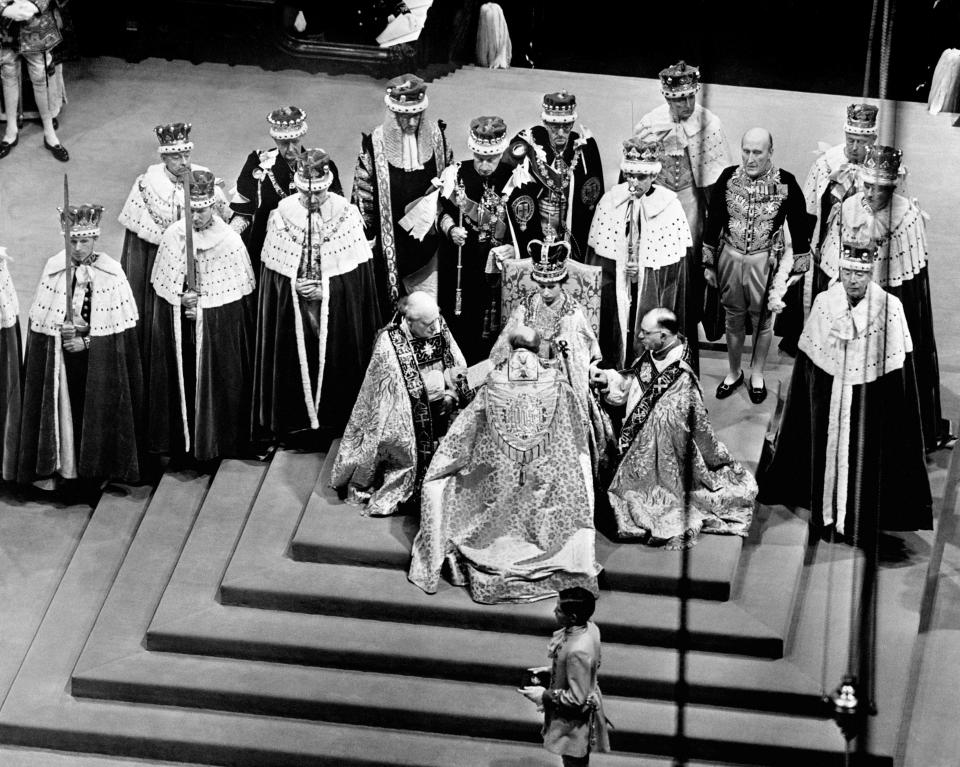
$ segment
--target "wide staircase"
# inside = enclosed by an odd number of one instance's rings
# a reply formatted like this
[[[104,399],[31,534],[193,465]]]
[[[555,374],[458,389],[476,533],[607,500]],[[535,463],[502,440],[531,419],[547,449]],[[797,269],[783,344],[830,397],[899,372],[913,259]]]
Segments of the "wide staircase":
[[[277,452],[269,462],[225,460],[213,478],[185,471],[166,473],[156,489],[109,487],[86,529],[0,711],[0,744],[211,765],[392,765],[516,767],[558,764],[539,744],[540,714],[515,691],[522,668],[546,664],[546,642],[554,627],[552,602],[490,606],[474,604],[464,590],[447,586],[429,596],[407,581],[405,573],[417,521],[411,517],[366,518],[327,487],[337,443],[326,453]],[[601,540],[598,554],[606,569],[596,618],[604,638],[601,677],[615,752],[592,759],[594,765],[667,765],[681,751],[693,764],[844,765],[844,741],[835,723],[823,717],[817,632],[799,629],[805,610],[818,614],[824,594],[805,577],[806,525],[782,509],[762,509],[748,539],[708,535],[689,553],[685,578],[682,554]],[[878,722],[870,745],[876,764],[891,765],[897,714],[889,711],[887,724]]]

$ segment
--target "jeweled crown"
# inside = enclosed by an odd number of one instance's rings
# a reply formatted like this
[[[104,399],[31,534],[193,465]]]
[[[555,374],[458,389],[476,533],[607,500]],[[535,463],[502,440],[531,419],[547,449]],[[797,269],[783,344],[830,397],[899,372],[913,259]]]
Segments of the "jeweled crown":
[[[839,263],[840,268],[863,272],[872,272],[877,254],[876,244],[872,242],[866,243],[851,241],[844,241],[842,245]]]
[[[625,174],[658,174],[661,168],[661,159],[663,152],[663,145],[659,138],[652,134],[633,136],[623,142],[622,152],[621,169]]]
[[[507,127],[505,121],[500,116],[482,116],[473,119],[470,124],[470,131],[468,139],[468,145],[472,152],[483,155],[499,155],[506,149],[507,141]]]
[[[427,86],[424,80],[413,74],[406,74],[394,78],[388,82],[384,99],[387,107],[392,111],[404,114],[411,114],[423,111],[428,107]]]
[[[330,159],[328,153],[321,148],[305,149],[298,157],[294,179],[295,186],[302,191],[322,191],[328,189],[332,182],[333,176],[330,166]]]
[[[577,118],[576,107],[576,96],[562,89],[558,92],[545,94],[542,103],[542,120],[547,123],[568,123],[575,122]]]
[[[307,132],[306,113],[303,109],[295,106],[286,106],[274,110],[267,115],[266,119],[270,126],[269,132],[272,137],[281,140],[289,140],[301,137]]]
[[[104,208],[99,204],[84,204],[79,206],[69,206],[65,212],[60,208],[62,225],[68,226],[70,235],[79,237],[90,236],[99,236],[101,219]]]
[[[902,151],[896,148],[883,145],[874,144],[867,147],[864,161],[861,167],[861,179],[869,183],[883,185],[896,185],[902,158]]]
[[[215,202],[216,177],[210,171],[204,170],[196,170],[191,172],[191,179],[190,200],[191,208],[198,209],[212,206]]]
[[[857,135],[876,135],[877,131],[878,106],[862,103],[855,103],[848,105],[846,112],[846,120],[844,128],[845,132]]]
[[[177,153],[192,150],[193,144],[190,139],[190,134],[192,127],[192,123],[173,123],[169,124],[156,126],[154,130],[159,142],[159,153]]]
[[[660,71],[659,75],[661,83],[661,93],[667,98],[680,98],[697,92],[700,87],[700,73],[699,68],[690,65],[681,59],[679,62]]]
[[[555,230],[551,227],[547,227],[544,240],[534,239],[527,245],[527,252],[533,259],[532,277],[536,282],[545,283],[554,283],[559,282],[566,278],[568,273],[567,263],[571,250],[570,244],[564,240],[557,241]]]

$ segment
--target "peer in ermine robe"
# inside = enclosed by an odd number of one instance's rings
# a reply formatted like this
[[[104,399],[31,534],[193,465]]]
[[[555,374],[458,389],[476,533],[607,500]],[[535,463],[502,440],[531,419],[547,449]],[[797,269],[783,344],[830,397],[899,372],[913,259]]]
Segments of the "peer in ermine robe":
[[[148,429],[150,450],[157,453],[188,454],[200,461],[245,454],[251,437],[248,423],[253,361],[255,282],[247,251],[238,232],[213,214],[215,178],[207,171],[194,171],[191,192],[195,285],[188,285],[185,219],[170,225],[161,240],[151,281],[156,294],[150,356]]]
[[[141,427],[144,403],[141,366],[136,332],[138,315],[134,298],[119,262],[94,249],[99,236],[102,205],[70,207],[64,216],[69,226],[73,266],[73,324],[66,323],[66,265],[63,251],[47,260],[31,310],[24,366],[24,394],[16,481],[39,484],[52,490],[60,479],[112,479],[133,483],[140,478]]]
[[[913,345],[905,311],[899,299],[871,281],[875,248],[846,243],[839,263],[841,280],[816,297],[799,343],[799,350],[777,433],[772,440],[772,458],[759,470],[760,502],[802,507],[812,511],[812,526],[870,546],[878,530],[911,530],[932,528],[931,498],[913,365]]]
[[[271,216],[263,249],[258,295],[259,301],[253,400],[253,427],[257,438],[284,438],[301,431],[322,429],[337,435],[341,434],[357,398],[381,322],[373,276],[371,251],[363,232],[362,219],[357,208],[340,196],[327,191],[334,178],[324,151],[310,148],[300,156],[295,181],[301,194],[283,199]]]
[[[7,251],[0,245],[0,431],[0,477],[5,480],[16,480],[16,464],[19,445],[23,382],[21,330],[19,320],[19,301],[7,265]]]

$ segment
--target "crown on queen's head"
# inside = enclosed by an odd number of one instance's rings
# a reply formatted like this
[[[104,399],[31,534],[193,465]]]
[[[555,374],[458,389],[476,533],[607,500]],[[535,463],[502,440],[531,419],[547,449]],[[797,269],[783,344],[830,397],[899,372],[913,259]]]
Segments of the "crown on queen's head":
[[[196,170],[191,172],[190,204],[192,209],[201,209],[213,206],[216,201],[215,196],[216,178],[212,172],[205,170]]]
[[[527,251],[533,260],[532,277],[536,282],[545,283],[554,283],[559,282],[566,278],[568,273],[567,263],[571,250],[569,242],[562,240],[556,240],[556,233],[553,227],[547,226],[545,230],[545,236],[543,240],[534,239],[527,245]]]
[[[895,186],[897,182],[902,158],[902,151],[894,147],[872,144],[867,147],[865,158],[861,167],[861,180],[865,182],[880,185]]]
[[[659,173],[661,169],[661,159],[663,152],[662,142],[657,138],[651,135],[644,135],[640,136],[633,136],[623,142],[622,152],[621,169],[626,174],[654,175]]]
[[[846,119],[844,129],[846,133],[871,136],[877,134],[877,126],[878,106],[862,103],[849,104],[846,111]]]
[[[326,191],[333,182],[333,174],[330,168],[330,159],[325,150],[318,148],[304,150],[298,158],[294,178],[295,185],[301,192],[317,192]]]
[[[468,139],[468,145],[471,151],[475,154],[490,156],[500,155],[506,150],[508,141],[506,124],[502,118],[497,116],[482,116],[473,119],[470,124],[470,129]]]
[[[700,73],[699,68],[690,65],[681,59],[679,62],[660,71],[659,76],[661,83],[661,93],[667,98],[680,98],[697,93],[700,87]]]
[[[306,112],[297,106],[286,106],[274,110],[267,115],[266,119],[270,125],[269,132],[272,137],[279,140],[292,140],[302,136],[307,133]]]
[[[194,146],[190,139],[191,123],[172,123],[170,124],[156,126],[154,130],[159,142],[158,151],[162,154],[180,153],[192,150]]]
[[[574,123],[577,118],[575,95],[564,90],[558,92],[545,94],[543,98],[541,118],[544,123]]]
[[[877,254],[877,248],[874,242],[865,243],[854,241],[844,241],[842,246],[839,264],[840,268],[860,272],[872,272]]]
[[[413,74],[406,74],[394,78],[388,82],[384,99],[385,104],[391,111],[401,114],[414,114],[424,111],[427,107],[429,102],[426,94],[427,86],[424,80]]]
[[[97,204],[84,204],[79,206],[70,206],[65,210],[58,208],[61,215],[61,226],[68,226],[70,237],[98,237],[100,233],[100,224],[104,206]]]

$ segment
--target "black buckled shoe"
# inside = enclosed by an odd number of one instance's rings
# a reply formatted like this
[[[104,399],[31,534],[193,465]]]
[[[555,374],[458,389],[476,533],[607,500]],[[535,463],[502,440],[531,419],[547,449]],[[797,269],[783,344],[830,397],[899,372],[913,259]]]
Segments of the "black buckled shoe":
[[[69,159],[69,154],[66,148],[62,144],[50,145],[44,137],[43,146],[58,160],[62,162],[67,162]]]
[[[741,370],[737,379],[730,384],[727,384],[722,380],[718,386],[716,392],[716,399],[721,400],[727,398],[739,387],[744,383],[744,375],[742,370]]]
[[[767,389],[764,381],[758,388],[752,384],[748,387],[748,396],[753,404],[761,404],[766,399],[767,393]]]
[[[10,153],[11,149],[17,145],[19,140],[19,134],[12,142],[8,142],[4,140],[0,142],[0,159],[7,156]]]

